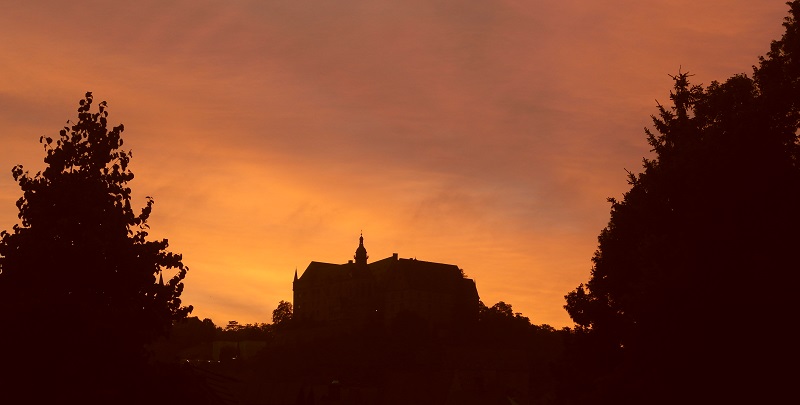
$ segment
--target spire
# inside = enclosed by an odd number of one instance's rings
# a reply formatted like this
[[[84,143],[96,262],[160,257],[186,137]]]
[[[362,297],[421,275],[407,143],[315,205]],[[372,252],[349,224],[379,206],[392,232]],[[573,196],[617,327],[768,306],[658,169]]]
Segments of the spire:
[[[366,249],[363,243],[363,232],[362,232],[359,239],[359,245],[356,250],[354,258],[356,264],[362,264],[366,265],[368,257]]]
[[[298,279],[297,267],[295,270],[294,277],[294,278],[295,283]]]
[[[161,271],[159,271],[159,285],[163,287],[164,286],[163,275]]]

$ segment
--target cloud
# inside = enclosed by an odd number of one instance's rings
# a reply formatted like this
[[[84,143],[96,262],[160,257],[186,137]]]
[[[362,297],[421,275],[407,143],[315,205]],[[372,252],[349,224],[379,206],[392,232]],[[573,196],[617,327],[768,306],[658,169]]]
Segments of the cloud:
[[[312,260],[344,262],[351,256],[362,229],[373,260],[392,254],[457,264],[478,281],[479,291],[489,301],[506,300],[535,321],[560,326],[571,324],[562,308],[564,294],[587,279],[597,234],[608,220],[607,196],[619,197],[627,188],[624,169],[636,171],[649,150],[642,133],[657,100],[667,102],[671,74],[679,68],[698,74],[693,78],[702,84],[747,70],[780,34],[785,5],[752,1],[518,1],[383,1],[347,0],[334,2],[214,1],[138,2],[130,5],[99,2],[19,3],[5,7],[0,20],[0,121],[4,126],[0,171],[22,162],[30,171],[41,168],[40,134],[55,134],[66,119],[74,119],[76,104],[86,90],[109,102],[111,123],[125,123],[125,147],[133,149],[134,204],[142,204],[145,194],[157,198],[151,222],[154,237],[166,237],[190,267],[184,301],[197,304],[196,315],[245,322],[264,321],[280,299],[289,299],[291,275]],[[16,186],[8,176],[0,176],[0,216],[9,228],[15,221]]]

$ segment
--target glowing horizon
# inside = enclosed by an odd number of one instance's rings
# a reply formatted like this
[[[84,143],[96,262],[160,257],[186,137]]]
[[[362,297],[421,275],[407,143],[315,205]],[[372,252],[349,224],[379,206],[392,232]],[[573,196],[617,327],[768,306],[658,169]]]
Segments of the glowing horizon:
[[[44,168],[39,136],[56,134],[66,120],[75,120],[78,100],[89,90],[97,101],[108,100],[110,125],[125,124],[124,147],[132,150],[134,204],[143,205],[145,195],[156,199],[150,223],[152,238],[168,238],[172,252],[183,254],[188,273],[182,301],[195,306],[193,316],[212,319],[216,324],[271,322],[271,312],[280,300],[291,300],[293,271],[301,273],[312,260],[344,264],[354,253],[361,230],[372,262],[392,255],[457,265],[476,281],[482,301],[489,306],[503,299],[538,325],[573,326],[563,307],[563,296],[588,279],[598,235],[609,219],[608,197],[619,197],[628,189],[625,170],[639,171],[642,157],[651,156],[642,128],[648,126],[657,101],[668,102],[671,78],[679,69],[694,73],[693,82],[704,85],[750,69],[782,33],[785,4],[759,1],[692,1],[532,2],[501,0],[465,4],[443,1],[385,2],[350,0],[335,3],[242,1],[221,6],[211,1],[144,2],[128,5],[87,2],[7,5],[1,18],[0,121],[4,127],[0,157],[0,229],[9,229],[17,222],[15,202],[21,194],[9,171],[16,163],[33,173]]]

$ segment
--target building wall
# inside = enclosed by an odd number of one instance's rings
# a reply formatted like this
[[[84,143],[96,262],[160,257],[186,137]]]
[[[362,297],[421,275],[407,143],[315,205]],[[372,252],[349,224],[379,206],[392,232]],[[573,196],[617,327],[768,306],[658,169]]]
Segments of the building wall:
[[[375,302],[376,288],[373,283],[356,279],[357,280],[342,281],[320,286],[315,286],[308,288],[296,285],[294,292],[294,315],[299,319],[328,323],[351,322],[356,318],[363,317],[367,311],[376,307]]]
[[[410,312],[419,316],[433,327],[449,327],[458,321],[458,311],[469,312],[473,309],[477,312],[477,295],[474,304],[464,302],[463,294],[458,293],[460,287],[456,286],[446,291],[416,288],[381,288],[377,283],[358,279],[308,287],[295,284],[294,297],[295,318],[331,325],[351,324],[365,323],[373,314],[378,316],[387,327],[400,314]],[[452,283],[459,283],[464,279],[456,279]]]

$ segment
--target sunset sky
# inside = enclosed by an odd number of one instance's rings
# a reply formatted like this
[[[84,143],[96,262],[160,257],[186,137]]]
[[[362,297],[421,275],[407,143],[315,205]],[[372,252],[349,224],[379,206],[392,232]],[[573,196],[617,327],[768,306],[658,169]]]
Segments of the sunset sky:
[[[10,172],[17,163],[34,173],[44,168],[40,135],[55,136],[68,119],[75,120],[77,105],[87,90],[108,103],[110,124],[124,123],[124,149],[132,149],[134,207],[143,207],[147,195],[155,198],[150,235],[169,238],[171,252],[182,253],[189,269],[183,300],[195,307],[193,315],[211,318],[216,324],[268,322],[279,300],[292,300],[292,278],[312,261],[343,263],[352,258],[362,230],[371,262],[390,256],[456,264],[475,280],[484,304],[506,301],[536,324],[573,326],[564,308],[564,295],[588,279],[599,232],[609,221],[609,197],[620,198],[628,188],[625,170],[639,171],[643,156],[651,157],[644,133],[657,102],[669,104],[670,74],[688,70],[702,84],[747,72],[780,36],[788,7],[780,0],[609,0],[515,1],[511,0],[161,1],[128,2],[82,1],[3,2],[0,18],[0,229],[10,229],[17,221],[15,201],[22,195]]]

